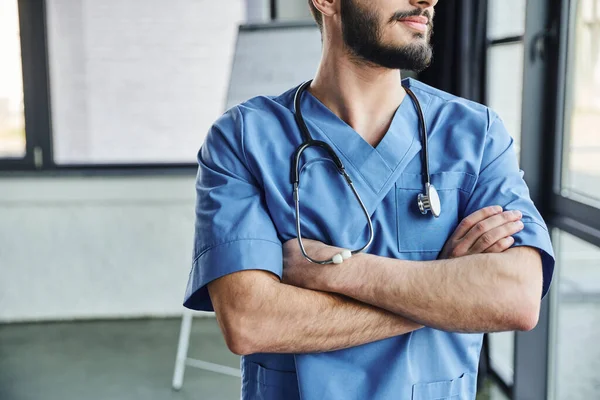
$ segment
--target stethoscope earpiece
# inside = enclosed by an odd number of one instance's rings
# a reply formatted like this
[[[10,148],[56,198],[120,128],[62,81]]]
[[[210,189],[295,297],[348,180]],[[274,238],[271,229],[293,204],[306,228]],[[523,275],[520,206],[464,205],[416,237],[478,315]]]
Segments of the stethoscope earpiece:
[[[421,213],[425,215],[430,210],[432,214],[436,218],[440,216],[441,212],[441,203],[438,192],[432,184],[426,183],[426,194],[418,194],[418,206]]]

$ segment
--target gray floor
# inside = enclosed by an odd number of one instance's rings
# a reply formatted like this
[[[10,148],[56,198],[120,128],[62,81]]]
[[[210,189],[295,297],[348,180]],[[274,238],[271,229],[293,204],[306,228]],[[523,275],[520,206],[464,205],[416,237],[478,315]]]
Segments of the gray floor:
[[[88,400],[153,399],[239,399],[240,379],[192,368],[187,368],[183,389],[179,392],[173,392],[170,388],[178,337],[180,320],[148,320],[9,325],[0,326],[0,400],[59,400],[84,399]],[[190,345],[190,356],[239,368],[239,358],[228,351],[222,339],[215,320],[196,319],[193,325],[192,339]]]
[[[74,399],[99,400],[139,399],[150,400],[178,399],[227,400],[239,399],[240,379],[192,368],[187,368],[183,389],[179,392],[173,392],[170,388],[179,329],[180,320],[169,319],[165,320],[146,320],[58,323],[0,325],[0,400],[70,400]],[[238,368],[240,359],[228,351],[214,319],[196,319],[193,325],[192,340],[190,344],[190,357]],[[477,400],[505,400],[497,389],[489,385]]]

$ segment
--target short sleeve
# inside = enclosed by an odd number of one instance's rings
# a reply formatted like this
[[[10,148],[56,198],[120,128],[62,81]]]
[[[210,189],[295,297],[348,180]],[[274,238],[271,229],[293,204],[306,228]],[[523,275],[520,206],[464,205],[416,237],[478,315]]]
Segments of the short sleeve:
[[[540,251],[543,267],[543,286],[542,297],[547,293],[552,279],[555,262],[550,236],[546,225],[530,197],[529,190],[523,178],[524,172],[519,169],[513,141],[500,118],[489,110],[490,115],[488,128],[479,176],[467,204],[465,215],[469,215],[482,208],[494,205],[500,205],[506,210],[518,210],[522,212],[523,216],[524,229],[513,236],[515,240],[514,246],[528,246],[536,248]]]
[[[263,192],[246,166],[243,142],[244,126],[242,115],[239,109],[233,108],[220,118],[211,128],[198,154],[198,170],[196,180],[195,226],[193,260],[184,300],[184,306],[195,310],[214,311],[207,289],[207,284],[225,275],[244,270],[263,270],[271,272],[281,278],[282,272],[282,246],[265,204]]]

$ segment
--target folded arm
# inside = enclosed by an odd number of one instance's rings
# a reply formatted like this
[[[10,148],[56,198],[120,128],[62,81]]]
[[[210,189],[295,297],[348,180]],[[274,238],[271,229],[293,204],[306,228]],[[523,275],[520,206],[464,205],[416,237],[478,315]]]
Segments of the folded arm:
[[[331,351],[360,345],[407,333],[421,328],[422,326],[390,312],[339,295],[303,289],[281,283],[275,275],[264,271],[250,270],[231,274],[210,283],[208,287],[220,327],[230,350],[239,355],[258,353],[303,353]]]
[[[536,326],[539,314],[542,285],[542,264],[540,254],[536,249],[521,247],[511,249],[499,254],[478,254],[453,259],[418,262],[393,259],[367,254],[357,255],[340,265],[323,268],[315,277],[313,289],[339,293],[390,311],[424,325],[447,331],[472,332],[484,332],[514,330],[531,330]]]
[[[488,109],[488,121],[485,141],[479,149],[480,165],[477,181],[463,212],[468,215],[490,204],[502,205],[505,210],[520,210],[525,229],[514,235],[514,247],[503,252],[490,254],[476,254],[452,259],[423,262],[412,262],[367,255],[361,255],[338,267],[325,269],[332,274],[321,289],[340,293],[383,308],[428,326],[450,331],[479,332],[514,330],[530,330],[537,324],[542,293],[548,290],[554,265],[552,246],[542,218],[529,196],[529,192],[516,158],[513,140],[496,114]],[[482,242],[491,242],[489,233]],[[457,243],[455,249],[463,246]]]

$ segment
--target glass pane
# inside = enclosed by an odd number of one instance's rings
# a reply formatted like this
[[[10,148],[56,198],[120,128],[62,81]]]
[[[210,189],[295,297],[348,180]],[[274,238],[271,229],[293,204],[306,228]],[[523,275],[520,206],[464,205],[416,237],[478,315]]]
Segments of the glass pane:
[[[501,388],[494,382],[489,378],[484,384],[483,388],[477,392],[476,400],[510,400],[503,392]]]
[[[238,27],[244,16],[244,0],[214,1],[183,0],[177,1],[153,1],[150,6],[143,1],[123,1],[47,0],[48,36],[54,155],[56,164],[102,164],[195,163],[197,152],[209,127],[224,111],[232,58]]]
[[[288,0],[277,0],[277,14],[278,20],[292,20],[296,21],[301,20],[307,20],[312,19],[309,6],[307,1]]]
[[[499,45],[490,47],[488,54],[487,89],[487,103],[492,109],[498,113],[508,130],[515,140],[515,149],[519,156],[520,149],[523,73],[523,56],[524,48],[522,43],[514,43],[516,44]]]
[[[558,297],[554,304],[552,317],[557,319],[553,324],[554,334],[552,373],[555,375],[550,377],[550,382],[555,384],[555,399],[587,399],[598,398],[598,391],[600,387],[600,342],[600,249],[565,232],[557,231],[556,236],[557,263],[555,289],[558,285]]]
[[[514,344],[515,332],[499,332],[490,334],[489,335],[490,360],[492,369],[496,372],[505,383],[512,385],[514,378]]]
[[[22,73],[17,0],[0,0],[0,52],[1,56],[0,69],[0,158],[23,158],[26,152]]]
[[[569,55],[567,94],[567,107],[565,115],[562,194],[590,204],[600,204],[600,0],[584,0],[574,3],[574,17],[571,28],[572,37],[569,49],[573,53]]]
[[[525,16],[526,0],[490,0],[488,4],[488,39],[499,39],[504,37],[519,36],[524,34],[525,24]]]

